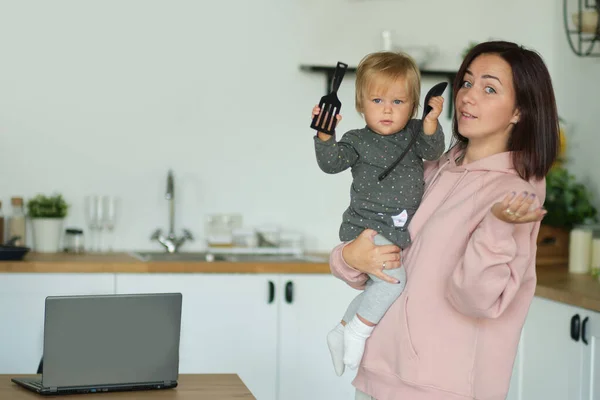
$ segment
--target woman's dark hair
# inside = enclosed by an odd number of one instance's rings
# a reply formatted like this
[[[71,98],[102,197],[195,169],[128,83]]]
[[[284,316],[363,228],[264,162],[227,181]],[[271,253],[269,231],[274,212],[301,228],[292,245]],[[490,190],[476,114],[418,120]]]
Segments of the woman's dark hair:
[[[508,151],[513,151],[513,163],[516,170],[523,179],[528,180],[532,177],[540,179],[545,177],[558,155],[559,131],[559,121],[556,103],[550,75],[545,64],[539,54],[514,43],[502,41],[492,41],[481,43],[472,48],[465,57],[453,84],[454,104],[456,104],[457,94],[462,85],[466,71],[475,58],[483,54],[496,54],[506,61],[510,66],[512,70],[516,106],[520,112],[519,120],[514,127],[508,145]],[[453,117],[453,141],[464,146],[469,141],[458,132],[457,116],[455,111]]]

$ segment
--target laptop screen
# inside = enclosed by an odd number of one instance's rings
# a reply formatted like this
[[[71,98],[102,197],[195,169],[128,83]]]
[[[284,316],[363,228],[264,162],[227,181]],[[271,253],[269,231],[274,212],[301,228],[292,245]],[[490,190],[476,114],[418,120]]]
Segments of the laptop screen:
[[[44,357],[43,386],[52,387],[115,385],[171,381],[176,381],[178,377],[179,350],[182,298],[180,293],[162,294],[108,295],[86,296],[55,296],[46,298],[44,330]]]

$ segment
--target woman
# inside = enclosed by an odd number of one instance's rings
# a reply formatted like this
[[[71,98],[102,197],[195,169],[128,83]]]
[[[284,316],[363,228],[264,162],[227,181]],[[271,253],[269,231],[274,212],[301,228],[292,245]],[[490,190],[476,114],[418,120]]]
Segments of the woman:
[[[557,156],[558,117],[550,75],[540,56],[513,43],[503,42],[485,42],[473,48],[462,63],[454,83],[455,109],[453,120],[454,145],[438,162],[427,162],[425,173],[426,190],[422,202],[409,227],[413,242],[401,255],[397,246],[375,246],[371,239],[374,231],[366,230],[356,240],[333,249],[330,262],[332,273],[356,288],[362,288],[369,273],[393,282],[383,271],[404,266],[407,272],[407,284],[404,292],[388,311],[368,341],[362,362],[353,384],[358,388],[356,399],[399,400],[426,400],[505,399],[521,331],[536,285],[535,262],[537,232],[545,211],[541,207],[545,194],[545,176]]]

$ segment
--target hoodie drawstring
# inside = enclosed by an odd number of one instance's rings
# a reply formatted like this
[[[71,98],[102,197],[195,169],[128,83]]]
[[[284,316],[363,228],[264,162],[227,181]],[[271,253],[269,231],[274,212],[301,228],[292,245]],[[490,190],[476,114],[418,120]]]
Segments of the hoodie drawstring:
[[[438,169],[432,178],[422,198],[425,199],[426,197],[432,189],[441,173],[444,169],[449,163],[449,159]],[[461,175],[454,184],[451,188],[445,195],[441,203],[439,204],[443,204],[452,193],[465,177],[470,170],[464,169]]]
[[[424,199],[427,195],[433,186],[435,182],[444,168],[448,165],[450,161],[448,159],[441,167],[437,169],[437,170],[431,179],[425,184],[427,184],[427,188],[422,198]]]

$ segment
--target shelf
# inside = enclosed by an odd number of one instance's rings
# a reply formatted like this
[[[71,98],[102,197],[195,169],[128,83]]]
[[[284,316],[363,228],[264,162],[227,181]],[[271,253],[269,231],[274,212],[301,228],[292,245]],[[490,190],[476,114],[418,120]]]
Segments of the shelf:
[[[580,57],[600,57],[600,50],[595,49],[596,44],[600,44],[600,23],[597,23],[595,33],[583,32],[582,19],[583,11],[595,11],[600,14],[600,0],[576,0],[577,4],[578,24],[571,24],[569,20],[571,16],[571,12],[569,11],[571,0],[563,0],[563,12],[564,28],[568,43],[573,53]],[[571,25],[574,25],[575,29],[571,28]]]
[[[452,118],[453,108],[453,95],[452,86],[457,73],[456,71],[451,71],[433,70],[421,69],[420,72],[422,77],[441,77],[449,81],[448,89],[447,108],[448,118]],[[300,69],[307,72],[325,73],[326,77],[326,81],[325,94],[329,93],[335,69],[335,66],[313,65],[300,65]],[[348,66],[346,73],[355,73],[357,68]]]

